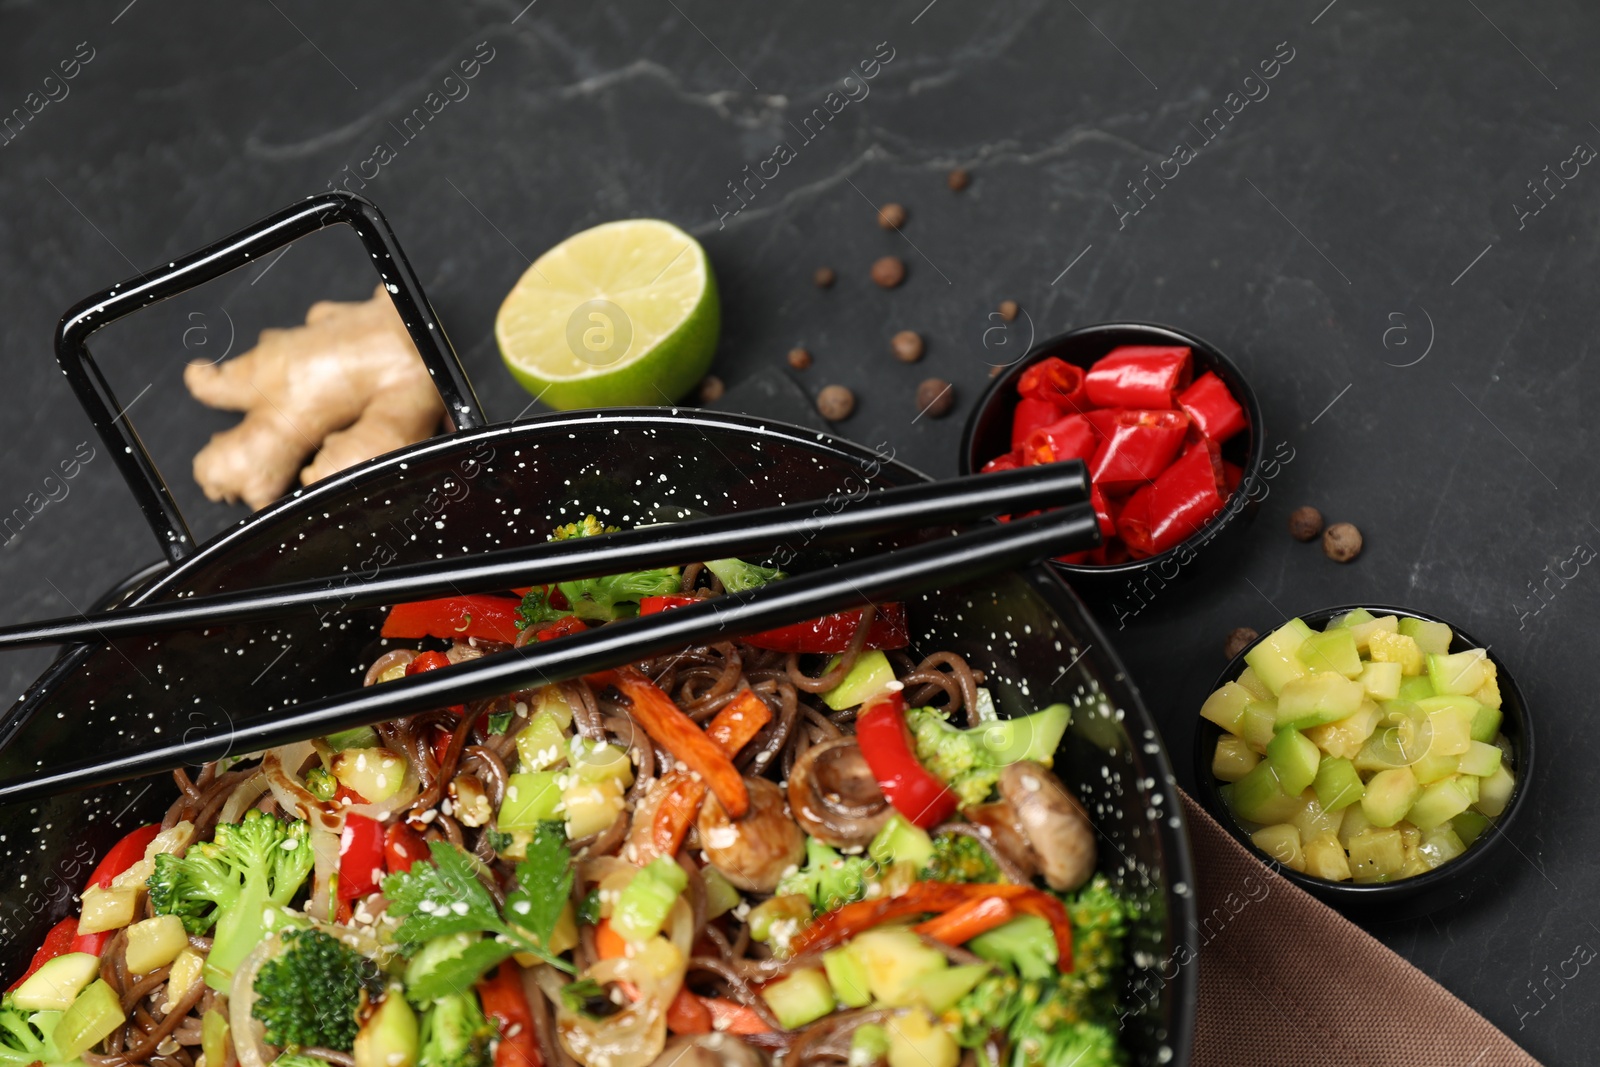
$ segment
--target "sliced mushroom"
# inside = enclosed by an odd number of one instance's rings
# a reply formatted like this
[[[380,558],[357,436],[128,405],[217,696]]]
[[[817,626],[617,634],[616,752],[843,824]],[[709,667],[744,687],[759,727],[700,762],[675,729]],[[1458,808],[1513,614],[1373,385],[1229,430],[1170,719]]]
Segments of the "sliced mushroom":
[[[966,809],[965,815],[972,822],[996,850],[1015,866],[1025,881],[1031,881],[1036,872],[1035,859],[1031,845],[1020,823],[1015,809],[1009,801],[1003,799]]]
[[[746,1044],[736,1037],[720,1032],[706,1034],[683,1036],[672,1039],[650,1067],[768,1067],[770,1061],[765,1053]]]
[[[1049,769],[1034,761],[1020,761],[1007,766],[1001,773],[999,789],[1003,798],[1011,804],[1035,857],[1037,866],[1051,887],[1059,891],[1074,889],[1083,884],[1094,871],[1096,851],[1093,826],[1081,806]]]
[[[788,779],[788,800],[793,817],[807,833],[834,847],[864,846],[869,843],[893,813],[862,753],[855,737],[843,736],[811,746],[796,761]]]
[[[701,808],[697,822],[700,845],[708,863],[715,867],[736,887],[746,891],[768,893],[775,889],[785,872],[801,863],[804,856],[804,834],[788,812],[783,792],[776,784],[766,779],[745,778],[750,804],[747,814],[737,821],[731,819],[714,794],[708,795]]]

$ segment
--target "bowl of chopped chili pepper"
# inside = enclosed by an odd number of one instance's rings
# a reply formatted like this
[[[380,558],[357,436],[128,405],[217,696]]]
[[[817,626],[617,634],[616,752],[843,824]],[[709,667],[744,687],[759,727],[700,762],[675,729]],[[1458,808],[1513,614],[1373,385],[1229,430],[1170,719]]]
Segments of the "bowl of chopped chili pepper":
[[[974,409],[965,430],[960,459],[962,474],[1078,459],[1087,462],[1104,544],[1099,548],[1053,561],[1081,593],[1110,593],[1153,572],[1164,584],[1194,570],[1191,564],[1225,534],[1242,527],[1255,512],[1264,439],[1259,401],[1238,367],[1216,347],[1185,331],[1148,323],[1107,323],[1082,327],[1040,343],[996,379]]]

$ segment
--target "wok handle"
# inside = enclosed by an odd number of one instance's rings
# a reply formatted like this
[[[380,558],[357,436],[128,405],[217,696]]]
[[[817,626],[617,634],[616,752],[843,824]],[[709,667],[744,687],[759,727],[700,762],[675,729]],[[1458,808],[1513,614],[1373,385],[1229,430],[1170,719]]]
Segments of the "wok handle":
[[[166,483],[87,347],[89,336],[110,323],[259,260],[263,256],[332,224],[350,225],[369,254],[444,403],[449,430],[465,430],[487,423],[469,378],[390,227],[379,209],[365,198],[342,191],[328,191],[301,200],[209,246],[79,302],[62,317],[55,338],[57,360],[171,562],[179,562],[196,550],[195,540]]]

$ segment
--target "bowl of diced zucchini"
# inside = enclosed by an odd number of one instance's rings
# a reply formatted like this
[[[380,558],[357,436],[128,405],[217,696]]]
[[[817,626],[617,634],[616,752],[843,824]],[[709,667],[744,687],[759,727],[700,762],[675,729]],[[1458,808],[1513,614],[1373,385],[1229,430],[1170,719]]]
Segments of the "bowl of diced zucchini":
[[[1393,607],[1338,607],[1301,615],[1260,638],[1233,659],[1202,706],[1196,744],[1196,774],[1201,802],[1239,841],[1290,880],[1331,903],[1356,906],[1427,896],[1444,903],[1443,888],[1463,895],[1521,808],[1533,763],[1533,737],[1523,696],[1503,663],[1469,635],[1436,617]]]

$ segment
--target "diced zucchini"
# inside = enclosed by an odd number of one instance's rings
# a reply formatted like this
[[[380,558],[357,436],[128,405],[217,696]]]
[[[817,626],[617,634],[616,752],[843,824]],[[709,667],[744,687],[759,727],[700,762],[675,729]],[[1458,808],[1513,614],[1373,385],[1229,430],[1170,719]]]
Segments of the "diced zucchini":
[[[1367,820],[1359,804],[1345,808],[1338,836],[1341,843],[1348,849],[1350,841],[1358,834],[1372,827],[1371,823]]]
[[[1063,703],[1057,703],[1025,716],[985,723],[968,729],[965,733],[977,739],[987,758],[997,766],[1025,760],[1029,760],[1050,764],[1071,720],[1071,708]]]
[[[1432,654],[1427,657],[1428,675],[1434,688],[1440,695],[1454,694],[1469,695],[1482,686],[1487,676],[1484,665],[1487,660],[1487,652],[1482,649],[1471,649],[1460,653],[1450,654]]]
[[[851,669],[838,685],[822,694],[822,699],[832,709],[837,711],[860,705],[895,681],[894,668],[882,651],[871,650],[860,653]],[[827,669],[832,670],[839,660],[836,656]]]
[[[1372,635],[1379,633],[1393,634],[1398,628],[1398,620],[1393,614],[1370,619],[1364,622],[1352,625],[1349,629],[1359,651],[1369,651]]]
[[[1460,755],[1442,755],[1431,750],[1410,766],[1419,783],[1425,786],[1453,776],[1459,772]]]
[[[770,897],[750,910],[747,919],[752,940],[763,943],[788,941],[781,933],[786,928],[795,932],[812,917],[811,902],[805,894],[791,893]]]
[[[640,942],[652,937],[661,930],[673,905],[680,897],[687,884],[687,874],[675,860],[667,856],[659,856],[633,876],[619,895],[613,907],[610,919],[612,929],[627,941]]]
[[[1318,836],[1305,842],[1302,848],[1305,866],[1304,871],[1309,875],[1333,881],[1348,881],[1352,876],[1346,849],[1332,833]]]
[[[1298,656],[1299,647],[1315,632],[1297,617],[1289,621],[1256,644],[1246,655],[1246,661],[1262,682],[1274,694],[1279,693],[1287,681],[1310,673]]]
[[[1336,722],[1307,728],[1304,732],[1322,751],[1333,757],[1352,759],[1360,752],[1365,742],[1372,736],[1382,717],[1382,710],[1374,703],[1365,700],[1354,715]]]
[[[1398,633],[1411,637],[1424,654],[1444,654],[1448,653],[1453,637],[1450,627],[1444,623],[1408,617],[1399,620]]]
[[[1352,762],[1347,758],[1326,757],[1320,762],[1313,787],[1322,808],[1328,812],[1338,812],[1358,802],[1363,796],[1365,788]]]
[[[201,979],[204,971],[205,957],[193,949],[185,947],[172,963],[166,988],[166,999],[162,1007],[163,1012],[170,1012]]]
[[[1463,695],[1429,697],[1415,705],[1427,713],[1432,733],[1430,752],[1440,755],[1461,755],[1467,751],[1472,739],[1471,732],[1480,706],[1471,697]]]
[[[561,794],[568,838],[573,840],[606,830],[625,809],[625,788],[615,778],[589,783],[573,775]]]
[[[1302,808],[1291,821],[1299,831],[1302,843],[1324,835],[1336,835],[1342,821],[1342,815],[1337,811],[1330,811],[1324,808],[1319,799],[1314,797],[1307,800]]]
[[[97,980],[85,988],[61,1016],[57,1023],[53,1036],[61,1062],[73,1061],[109,1035],[127,1019],[119,998],[107,981]]]
[[[1284,792],[1296,796],[1309,787],[1315,778],[1321,754],[1317,746],[1298,731],[1293,729],[1283,729],[1278,731],[1267,747],[1267,758],[1273,769]]]
[[[1217,779],[1228,782],[1237,782],[1252,770],[1260,761],[1259,755],[1253,751],[1243,739],[1225,733],[1218,739],[1212,763],[1212,773]]]
[[[701,876],[705,884],[706,912],[708,918],[715,918],[736,908],[743,901],[740,893],[716,867],[708,866],[701,869]]]
[[[497,818],[497,827],[502,831],[535,830],[540,822],[557,819],[563,795],[559,780],[565,772],[549,771],[537,771],[508,775],[501,808]]]
[[[925,1011],[918,1010],[899,1016],[888,1029],[889,1034],[888,1067],[958,1067],[962,1053],[951,1033],[935,1023]]]
[[[831,1013],[836,1006],[833,992],[823,972],[814,968],[802,968],[763,987],[760,993],[785,1029],[796,1029]]]
[[[1283,865],[1295,870],[1303,870],[1305,865],[1298,828],[1291,824],[1274,824],[1255,831],[1251,836],[1252,843],[1270,858]]]
[[[417,1017],[398,984],[391,984],[375,1010],[368,1014],[354,1041],[353,1056],[356,1067],[417,1067],[420,1053],[420,1032]]]
[[[1481,777],[1489,777],[1500,766],[1502,759],[1501,750],[1495,745],[1473,740],[1467,752],[1459,758],[1459,768],[1461,773]]]
[[[1415,676],[1403,677],[1397,696],[1399,700],[1413,703],[1437,695],[1431,682],[1425,674],[1420,674]]]
[[[872,1000],[866,967],[857,956],[852,945],[848,943],[823,954],[824,970],[838,1002],[847,1007],[864,1007]]]
[[[1360,803],[1365,816],[1373,826],[1381,828],[1391,827],[1403,819],[1423,790],[1409,766],[1379,771],[1368,781]]]
[[[1246,706],[1241,725],[1241,738],[1255,751],[1263,754],[1276,729],[1276,702],[1253,702]]]
[[[986,964],[952,966],[944,970],[926,976],[921,983],[920,991],[923,1002],[932,1012],[941,1013],[952,1007],[987,976],[993,973],[993,968]]]
[[[1500,817],[1509,802],[1515,787],[1515,778],[1503,763],[1493,774],[1480,780],[1480,795],[1478,800],[1473,806],[1476,810],[1492,819]]]
[[[1220,687],[1207,698],[1200,711],[1201,718],[1211,721],[1229,733],[1242,736],[1242,726],[1245,709],[1255,698],[1246,689],[1235,682],[1229,682]]]
[[[1423,654],[1411,637],[1380,630],[1369,635],[1368,641],[1370,657],[1373,662],[1393,662],[1401,664],[1403,675],[1414,676],[1423,673],[1424,663]]]
[[[1304,640],[1297,654],[1303,664],[1312,672],[1332,672],[1352,679],[1361,675],[1362,663],[1352,631],[1344,629],[1336,629],[1314,634]]]
[[[180,918],[175,915],[161,915],[132,924],[128,927],[125,960],[128,969],[135,974],[146,974],[173,962],[187,946],[187,933]]]
[[[118,929],[127,925],[133,921],[142,897],[142,886],[103,887],[91,886],[83,891],[81,899],[82,904],[78,928],[80,935]]]
[[[847,1067],[879,1067],[886,1062],[890,1046],[888,1031],[883,1026],[873,1023],[865,1023],[856,1027],[852,1034],[847,1063]]]
[[[1353,879],[1358,882],[1367,882],[1384,880],[1399,872],[1406,860],[1400,831],[1390,828],[1370,828],[1354,836],[1349,843],[1349,862]]]
[[[1451,827],[1441,827],[1425,834],[1417,851],[1428,869],[1434,869],[1453,859],[1458,857],[1466,851],[1466,845]]]
[[[1247,690],[1255,700],[1272,700],[1274,695],[1260,679],[1252,667],[1246,666],[1236,681],[1241,686]]]
[[[909,1006],[919,1001],[918,989],[924,978],[946,969],[947,961],[943,953],[924,944],[916,934],[903,927],[878,927],[866,931],[856,937],[853,943],[855,950],[866,969],[869,988],[874,996],[888,1006],[897,1007]]]
[[[1500,708],[1480,703],[1474,717],[1470,733],[1471,740],[1489,743],[1493,743],[1500,731],[1503,716]]]
[[[1363,623],[1372,621],[1374,617],[1366,608],[1357,608],[1349,612],[1337,616],[1328,623],[1326,629],[1345,629]]]
[[[576,778],[592,782],[615,781],[625,788],[633,783],[634,776],[632,763],[626,749],[606,742],[588,742],[576,736],[569,742],[568,757],[570,770]]]
[[[1455,817],[1452,821],[1452,828],[1465,846],[1471,846],[1492,824],[1490,820],[1480,812],[1469,810]]]
[[[1479,702],[1497,709],[1501,707],[1502,700],[1497,677],[1497,670],[1492,660],[1485,659],[1484,664],[1486,677],[1482,686],[1472,694]]]
[[[1466,793],[1471,804],[1475,804],[1480,800],[1482,777],[1468,774],[1460,774],[1457,779],[1458,783]]]
[[[27,1011],[65,1011],[88,985],[97,978],[100,969],[98,956],[82,952],[69,952],[49,960],[23,982],[9,996],[17,1008]]]
[[[1230,799],[1236,816],[1246,821],[1266,825],[1290,821],[1303,805],[1303,799],[1284,791],[1269,761],[1264,761],[1231,787]]]
[[[1399,698],[1403,675],[1401,667],[1398,663],[1378,662],[1366,662],[1363,666],[1359,679],[1369,698],[1378,702]]]
[[[557,765],[566,758],[568,749],[568,738],[557,717],[545,711],[539,711],[517,735],[516,746],[521,769],[526,772],[544,771]]]
[[[407,762],[405,757],[385,747],[345,749],[335,754],[331,762],[330,771],[345,788],[371,803],[381,803],[390,799],[401,789],[407,770]]]
[[[896,862],[908,862],[920,869],[931,861],[935,851],[931,836],[924,830],[911,823],[902,815],[897,812],[891,815],[868,845],[868,852],[871,858],[880,864],[886,865]]]
[[[373,748],[382,746],[382,742],[375,729],[369,726],[362,726],[329,734],[323,739],[334,752],[355,748]]]
[[[1336,673],[1321,672],[1293,679],[1284,684],[1278,698],[1276,717],[1278,727],[1304,728],[1339,721],[1357,713],[1366,695],[1361,684]]]
[[[1472,800],[1454,777],[1441,780],[1427,786],[1412,806],[1407,816],[1408,820],[1422,831],[1429,831],[1447,822],[1468,809]]]

